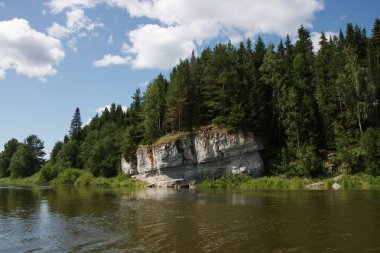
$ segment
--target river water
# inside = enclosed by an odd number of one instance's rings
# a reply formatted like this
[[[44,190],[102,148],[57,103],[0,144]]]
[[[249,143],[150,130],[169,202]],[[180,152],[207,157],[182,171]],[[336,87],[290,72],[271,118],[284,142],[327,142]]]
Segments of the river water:
[[[18,187],[0,187],[0,252],[261,252],[380,252],[380,191],[216,191],[153,189],[131,190],[123,189],[65,188],[36,187],[32,188]]]

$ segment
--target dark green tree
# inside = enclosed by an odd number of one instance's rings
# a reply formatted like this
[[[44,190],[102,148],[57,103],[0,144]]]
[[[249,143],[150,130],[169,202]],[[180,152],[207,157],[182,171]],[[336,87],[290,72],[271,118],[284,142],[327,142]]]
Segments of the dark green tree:
[[[70,125],[69,135],[71,140],[75,140],[78,142],[80,142],[82,137],[82,124],[80,112],[79,108],[77,107],[73,116],[73,118]]]
[[[134,94],[132,98],[133,100],[127,112],[127,127],[123,135],[122,140],[123,138],[122,145],[122,153],[125,159],[129,161],[135,158],[134,155],[139,145],[142,141],[144,137],[143,110],[142,112],[143,98],[140,89],[137,89]]]
[[[33,157],[30,149],[27,145],[23,144],[22,144],[18,146],[17,150],[12,157],[11,162],[9,168],[11,178],[19,178],[26,177],[30,176],[35,173],[34,166],[33,168],[34,162],[34,157]]]
[[[83,142],[80,147],[80,157],[83,162],[85,168],[91,171],[94,176],[111,177],[116,176],[120,169],[121,154],[122,137],[122,131],[115,122],[111,122],[104,125],[101,130],[96,130],[89,132],[86,138]]]
[[[145,142],[150,143],[154,142],[158,137],[164,133],[164,116],[166,108],[166,98],[165,98],[167,86],[168,84],[161,73],[155,80],[153,80],[147,88],[147,90],[144,95],[143,114],[144,112],[145,137]]]
[[[50,161],[53,165],[54,164],[57,162],[57,156],[59,152],[62,148],[62,147],[64,144],[63,142],[59,141],[57,142],[56,142],[51,152],[50,157]]]
[[[16,139],[13,138],[7,142],[4,146],[4,150],[0,153],[0,177],[9,177],[10,175],[9,167],[11,162],[11,160],[14,154],[17,150],[17,149],[20,144]]]
[[[44,163],[45,162],[44,157],[46,153],[44,151],[44,142],[36,135],[30,135],[25,139],[24,143],[29,150],[30,154],[32,158],[30,166],[31,167],[30,169],[33,173],[39,171],[41,167]]]
[[[79,145],[76,140],[71,140],[68,142],[63,144],[57,154],[55,159],[55,163],[61,167],[66,168],[81,168],[81,161],[79,155]]]

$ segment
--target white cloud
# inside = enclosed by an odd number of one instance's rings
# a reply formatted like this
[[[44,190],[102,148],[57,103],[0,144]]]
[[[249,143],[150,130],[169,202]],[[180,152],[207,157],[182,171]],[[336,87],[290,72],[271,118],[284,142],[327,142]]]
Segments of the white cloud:
[[[130,62],[131,58],[130,56],[124,57],[122,57],[118,55],[115,55],[105,54],[102,59],[95,61],[94,62],[94,66],[97,67],[104,67],[112,65],[122,65],[126,64]]]
[[[54,23],[51,27],[47,28],[48,34],[55,37],[60,38],[66,37],[74,33],[78,33],[83,34],[82,37],[86,35],[85,31],[92,31],[97,27],[101,28],[105,26],[101,23],[95,22],[91,20],[91,19],[84,15],[84,9],[73,9],[66,12],[66,25],[64,26]]]
[[[94,7],[99,3],[103,1],[95,0],[51,0],[47,2],[47,5],[55,15],[56,14],[61,12],[67,9],[80,8],[92,8]]]
[[[14,18],[14,19],[0,22],[0,78],[5,78],[6,70],[15,70],[18,74],[22,74],[31,77],[35,77],[42,80],[57,73],[53,66],[57,64],[65,57],[65,53],[59,40],[31,28],[27,20]]]
[[[70,0],[66,1],[50,0],[49,5],[53,12],[60,12],[67,9],[80,8],[91,8],[99,4],[104,4],[125,9],[133,17],[146,17],[155,21],[141,25],[128,33],[129,47],[123,50],[133,57],[131,63],[134,68],[168,68],[177,63],[179,59],[190,56],[192,50],[221,35],[226,39],[236,42],[248,37],[252,37],[261,33],[278,35],[283,37],[287,34],[294,35],[301,24],[310,28],[315,13],[324,8],[324,0],[241,0],[237,1],[225,0],[116,0]]]
[[[294,35],[301,24],[307,27],[312,27],[311,23],[314,13],[323,9],[324,5],[322,0],[306,0],[302,1],[296,0],[242,0],[238,1],[222,0],[211,0],[207,1],[201,0],[179,0],[175,1],[169,0],[144,1],[138,0],[105,0],[108,4],[124,8],[134,17],[145,17],[158,20],[161,24],[147,24],[139,27],[129,32],[130,48],[126,51],[133,55],[132,66],[136,68],[169,68],[178,62],[179,58],[184,58],[190,56],[192,50],[205,42],[221,35],[232,41],[237,42],[247,37],[251,37],[260,33],[275,34],[281,36],[288,34]]]
[[[321,33],[316,32],[312,32],[310,35],[312,43],[313,43],[313,51],[317,53],[320,48],[319,42],[320,42]],[[325,32],[326,39],[329,40],[331,36],[332,39],[334,36],[338,36],[338,33],[332,32]]]
[[[124,52],[134,55],[134,57],[131,63],[134,68],[156,68],[167,69],[178,63],[179,59],[187,58],[196,47],[197,45],[201,44],[204,40],[211,39],[217,36],[219,32],[211,23],[205,23],[202,27],[202,31],[197,32],[198,25],[175,26],[163,27],[156,25],[145,25],[135,30],[131,31],[128,35],[133,46],[127,46],[125,43],[123,47]]]

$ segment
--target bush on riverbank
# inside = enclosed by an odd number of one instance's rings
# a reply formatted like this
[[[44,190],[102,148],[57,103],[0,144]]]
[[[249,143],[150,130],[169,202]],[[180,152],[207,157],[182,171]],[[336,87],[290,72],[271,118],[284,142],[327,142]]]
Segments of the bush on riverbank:
[[[304,178],[296,177],[292,178],[272,177],[253,178],[246,176],[231,176],[227,177],[223,177],[219,179],[207,179],[196,187],[200,189],[235,189],[258,190],[303,190],[307,185],[318,182],[324,182],[324,189],[332,189],[332,185],[334,184],[334,180],[330,178],[321,179],[315,178]],[[337,183],[341,185],[343,189],[380,189],[380,177],[376,177],[362,174],[364,175],[345,175],[339,179]]]
[[[338,180],[338,183],[342,185],[343,189],[380,189],[380,177],[377,177],[364,174],[359,174],[355,175],[345,175]]]
[[[9,178],[0,178],[0,185],[18,185],[22,186],[39,185],[62,185],[83,186],[106,187],[144,187],[145,183],[140,181],[134,180],[130,178],[125,175],[119,175],[115,177],[111,178],[98,177],[94,177],[92,173],[88,171],[84,170],[76,169],[66,169],[60,172],[56,177],[51,180],[46,180],[47,176],[46,175],[51,175],[48,168],[44,173],[41,171],[29,177],[15,179]],[[41,174],[45,173],[45,175]]]

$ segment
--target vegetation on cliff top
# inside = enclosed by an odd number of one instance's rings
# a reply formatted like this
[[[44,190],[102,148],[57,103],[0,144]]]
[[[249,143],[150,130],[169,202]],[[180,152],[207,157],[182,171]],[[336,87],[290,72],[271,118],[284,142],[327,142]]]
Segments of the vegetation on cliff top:
[[[314,53],[309,30],[301,26],[298,31],[298,40],[293,44],[288,35],[285,42],[281,41],[276,47],[272,44],[267,45],[258,37],[254,45],[250,39],[236,47],[230,43],[217,45],[213,48],[205,48],[198,57],[194,52],[189,59],[182,60],[172,70],[168,81],[161,74],[150,83],[143,94],[138,88],[126,113],[121,106],[114,104],[92,119],[90,123],[83,127],[79,109],[75,110],[68,134],[62,142],[57,142],[51,153],[49,163],[43,160],[43,143],[36,135],[31,135],[22,144],[13,138],[6,145],[0,155],[0,176],[16,178],[28,177],[41,170],[41,174],[50,171],[46,175],[49,180],[55,180],[67,170],[74,168],[90,172],[93,176],[111,178],[117,176],[121,171],[120,159],[122,155],[128,160],[133,158],[139,145],[163,142],[177,138],[198,127],[211,124],[221,125],[229,131],[250,131],[266,140],[267,148],[263,155],[268,175],[284,175],[288,177],[316,177],[330,175],[338,172],[350,174],[363,173],[380,176],[380,19],[376,19],[369,37],[363,28],[348,23],[345,33],[341,30],[338,36],[328,38],[322,33],[318,51]]]

